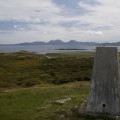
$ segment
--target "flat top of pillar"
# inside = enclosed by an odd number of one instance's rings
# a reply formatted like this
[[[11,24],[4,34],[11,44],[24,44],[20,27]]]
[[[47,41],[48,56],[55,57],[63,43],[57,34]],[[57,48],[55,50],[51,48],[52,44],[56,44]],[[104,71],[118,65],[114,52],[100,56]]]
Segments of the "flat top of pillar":
[[[118,51],[117,47],[97,47],[96,50],[96,54],[98,57],[98,54],[100,58],[98,59],[108,59],[109,57],[109,59],[113,58],[118,59]]]
[[[96,50],[116,50],[116,52],[118,48],[116,47],[97,47]]]
[[[99,48],[108,48],[106,49],[111,48],[115,48],[116,49],[118,47],[96,47]]]

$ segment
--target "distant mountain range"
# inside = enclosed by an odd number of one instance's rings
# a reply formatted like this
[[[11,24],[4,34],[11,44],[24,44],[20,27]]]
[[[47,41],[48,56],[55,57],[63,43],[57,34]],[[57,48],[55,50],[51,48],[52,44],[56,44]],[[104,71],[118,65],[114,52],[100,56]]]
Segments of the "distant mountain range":
[[[71,40],[67,42],[65,42],[61,40],[51,40],[48,42],[27,42],[16,44],[12,44],[13,45],[77,45],[86,46],[84,45],[93,46],[120,46],[120,42],[110,43],[103,43],[89,42],[80,42],[75,40]],[[4,45],[6,44],[0,44],[0,45]],[[7,45],[11,45],[11,44],[7,44]]]
[[[64,45],[68,44],[69,45],[79,45],[77,44],[82,45],[93,45],[94,46],[99,45],[99,43],[91,42],[80,42],[75,40],[71,40],[67,42],[65,42],[61,40],[51,40],[48,42],[30,42],[32,43],[27,42],[18,44],[16,45]]]
[[[74,40],[71,40],[67,42],[65,42],[61,40],[51,40],[48,42],[33,42],[29,43],[29,42],[17,44],[20,45],[66,45],[64,44],[73,45],[79,45],[84,46],[82,45],[95,46],[120,46],[120,42],[108,43],[103,43],[89,42],[82,42]]]

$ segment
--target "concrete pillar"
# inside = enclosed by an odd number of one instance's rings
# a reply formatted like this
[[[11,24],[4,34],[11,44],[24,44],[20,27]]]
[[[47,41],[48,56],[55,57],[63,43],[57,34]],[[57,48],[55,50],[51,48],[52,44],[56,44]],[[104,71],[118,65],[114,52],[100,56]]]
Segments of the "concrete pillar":
[[[115,116],[120,115],[120,92],[119,87],[120,83],[119,76],[119,70],[118,59],[119,61],[117,49],[116,47],[97,47],[96,52],[95,58],[94,61],[93,72],[91,84],[91,88],[87,103],[86,104],[85,112],[88,114],[94,114],[98,115],[103,114],[111,115]]]

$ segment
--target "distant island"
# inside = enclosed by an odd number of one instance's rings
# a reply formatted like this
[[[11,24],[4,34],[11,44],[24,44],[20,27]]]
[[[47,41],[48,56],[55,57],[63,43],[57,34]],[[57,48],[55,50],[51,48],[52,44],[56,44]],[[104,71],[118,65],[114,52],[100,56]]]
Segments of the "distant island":
[[[51,40],[47,42],[42,41],[42,42],[37,41],[33,42],[27,42],[15,44],[0,44],[1,45],[81,45],[81,46],[85,45],[94,46],[99,45],[99,43],[93,42],[82,42],[74,40],[71,40],[67,42],[65,42],[62,40]]]
[[[27,42],[15,44],[0,44],[1,45],[77,45],[86,46],[84,45],[91,46],[120,46],[120,42],[113,42],[109,43],[109,42],[104,43],[90,42],[83,42],[75,40],[71,40],[67,42],[65,42],[62,40],[58,40],[60,39],[56,40],[51,40],[47,42],[41,41],[42,42],[37,41],[33,42]]]
[[[76,50],[74,51],[79,50],[88,50],[86,49],[82,49],[70,48],[63,48],[59,49],[54,49],[57,50]]]
[[[109,46],[107,47],[112,46],[118,47],[119,50],[120,42],[112,43],[104,43],[88,42],[82,42],[74,40],[71,40],[66,42],[62,40],[51,40],[47,42],[42,41],[40,42],[27,42],[15,44],[0,44],[0,53],[2,52],[6,52],[8,53],[13,52],[17,52],[23,50],[27,51],[34,52],[41,54],[52,53],[69,52],[84,51],[93,51],[97,48],[96,47],[100,46],[104,47]]]
[[[82,42],[74,40],[71,40],[67,42],[65,42],[61,40],[51,40],[47,42],[30,42],[20,43],[16,45],[79,45],[77,44],[82,45],[89,45],[94,46],[99,45],[99,43],[91,42]]]

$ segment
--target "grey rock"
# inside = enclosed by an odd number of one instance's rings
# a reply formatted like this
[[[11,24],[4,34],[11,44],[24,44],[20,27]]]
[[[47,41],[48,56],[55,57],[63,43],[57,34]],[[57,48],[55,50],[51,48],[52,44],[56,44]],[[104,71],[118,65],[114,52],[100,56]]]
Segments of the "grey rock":
[[[65,115],[60,115],[60,119],[66,118],[65,117]]]
[[[60,99],[53,102],[54,103],[58,104],[62,104],[66,103],[66,102],[71,100],[71,98],[63,98],[65,99]]]

